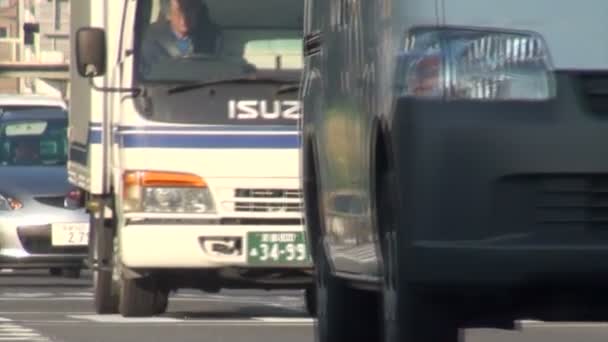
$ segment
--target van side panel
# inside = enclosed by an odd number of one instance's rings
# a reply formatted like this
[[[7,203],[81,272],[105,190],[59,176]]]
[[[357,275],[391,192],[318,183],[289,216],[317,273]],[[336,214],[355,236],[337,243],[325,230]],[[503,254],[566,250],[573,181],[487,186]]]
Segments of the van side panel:
[[[552,58],[553,63],[556,69],[580,69],[595,70],[608,68],[608,22],[606,18],[608,11],[608,0],[569,1],[541,0],[530,1],[526,0],[445,0],[445,16],[442,22],[447,25],[456,25],[490,27],[505,29],[530,30],[541,34],[547,42]]]

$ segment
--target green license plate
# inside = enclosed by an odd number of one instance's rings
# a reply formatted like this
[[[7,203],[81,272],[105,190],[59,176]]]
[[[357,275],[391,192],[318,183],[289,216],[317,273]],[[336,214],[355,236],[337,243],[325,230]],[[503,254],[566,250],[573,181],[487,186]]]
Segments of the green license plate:
[[[262,265],[294,265],[308,263],[310,259],[309,253],[303,232],[248,232],[248,263]]]

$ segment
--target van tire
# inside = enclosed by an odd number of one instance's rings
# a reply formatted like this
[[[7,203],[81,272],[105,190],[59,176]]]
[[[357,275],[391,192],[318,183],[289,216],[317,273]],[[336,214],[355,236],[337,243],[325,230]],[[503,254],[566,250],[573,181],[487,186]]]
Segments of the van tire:
[[[377,295],[373,292],[355,289],[347,284],[344,280],[334,276],[330,270],[328,260],[322,244],[318,242],[316,249],[315,267],[317,268],[315,277],[317,305],[316,304],[317,329],[315,329],[316,341],[321,342],[361,342],[378,341],[379,333],[378,306]]]
[[[407,278],[408,273],[403,262],[406,259],[403,226],[399,224],[394,195],[395,183],[394,173],[388,169],[380,175],[377,185],[377,221],[379,228],[381,243],[383,269],[382,286],[383,337],[383,342],[418,341],[464,342],[464,337],[457,324],[458,309],[449,299],[434,295],[432,289],[422,289],[411,284]]]

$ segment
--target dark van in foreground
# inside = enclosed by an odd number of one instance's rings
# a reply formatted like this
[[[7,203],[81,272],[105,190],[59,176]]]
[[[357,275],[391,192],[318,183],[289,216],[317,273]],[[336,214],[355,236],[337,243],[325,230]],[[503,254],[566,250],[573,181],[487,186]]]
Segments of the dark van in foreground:
[[[604,43],[608,25],[601,17],[608,11],[608,2],[462,0],[429,1],[413,0],[328,1],[307,0],[305,8],[305,68],[300,96],[303,101],[303,130],[302,165],[307,227],[317,271],[318,341],[458,341],[460,328],[477,327],[512,328],[518,319],[585,321],[607,319],[608,220],[608,43]]]

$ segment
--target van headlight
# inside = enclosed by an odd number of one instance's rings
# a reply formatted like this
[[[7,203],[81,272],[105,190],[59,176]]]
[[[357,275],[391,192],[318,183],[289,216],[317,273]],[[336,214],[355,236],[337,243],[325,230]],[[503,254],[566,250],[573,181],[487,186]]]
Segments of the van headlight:
[[[474,100],[545,100],[555,96],[555,82],[547,46],[541,36],[534,33],[530,33],[453,28],[416,28],[408,33],[397,61],[396,85],[401,95],[406,97]]]
[[[123,190],[124,211],[129,212],[174,213],[215,213],[215,208],[212,196],[206,183],[201,177],[192,174],[168,172],[138,171],[129,171],[124,174],[123,178],[124,192]]]

